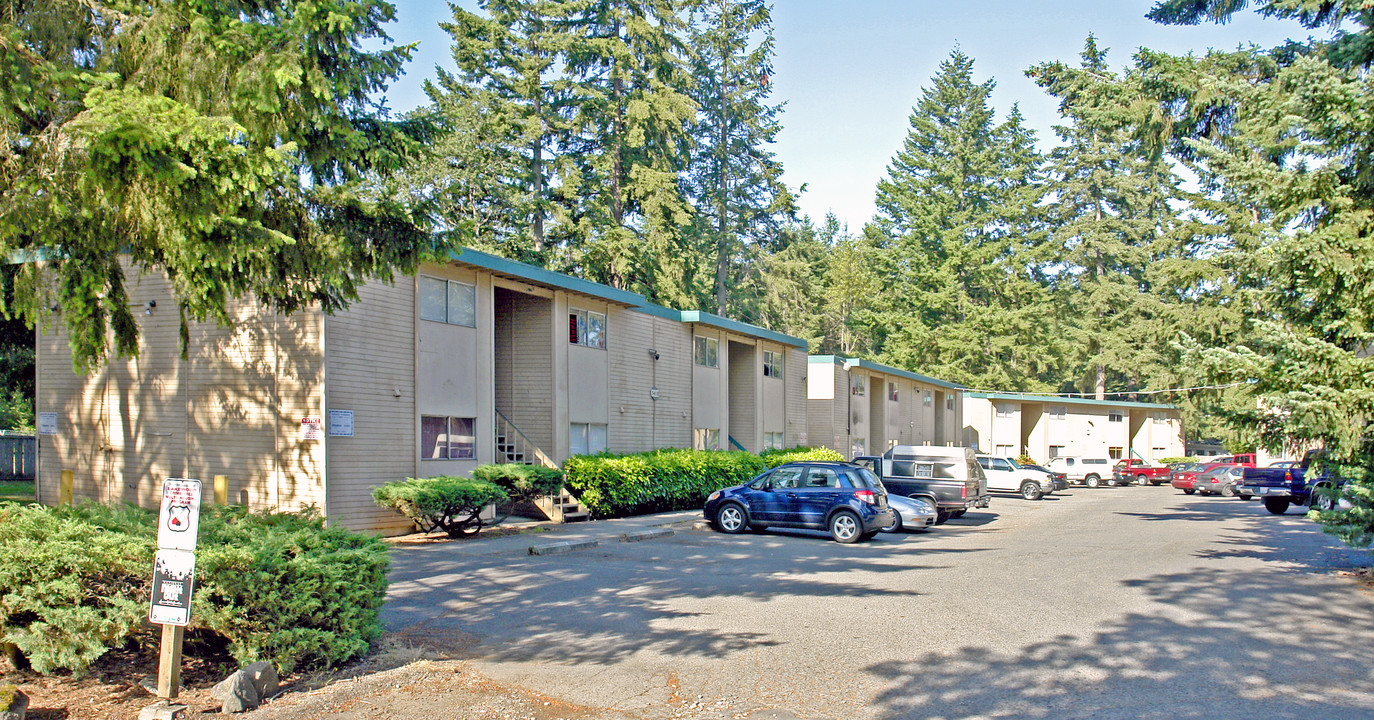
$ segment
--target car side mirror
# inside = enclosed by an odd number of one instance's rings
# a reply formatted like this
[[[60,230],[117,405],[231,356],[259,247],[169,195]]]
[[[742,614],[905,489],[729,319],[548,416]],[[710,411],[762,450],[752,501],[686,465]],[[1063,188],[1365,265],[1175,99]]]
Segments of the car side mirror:
[[[762,485],[761,489],[764,491],[770,491],[774,488],[771,480],[765,480]]]

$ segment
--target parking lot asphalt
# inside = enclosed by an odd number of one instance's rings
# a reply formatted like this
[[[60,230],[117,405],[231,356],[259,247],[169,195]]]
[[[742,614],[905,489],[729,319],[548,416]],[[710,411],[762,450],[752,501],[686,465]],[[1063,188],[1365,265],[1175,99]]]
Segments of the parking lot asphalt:
[[[397,636],[471,661],[485,675],[547,696],[604,711],[603,717],[670,718],[1178,718],[1374,718],[1374,601],[1339,571],[1371,562],[1368,554],[1345,549],[1296,512],[1272,517],[1256,502],[1184,496],[1165,486],[1072,490],[1038,502],[998,496],[990,507],[922,533],[883,535],[868,543],[841,546],[820,533],[781,531],[728,536],[703,528],[700,511],[564,526],[543,533],[396,548],[383,621]],[[546,555],[529,555],[530,545],[594,541],[594,547]]]

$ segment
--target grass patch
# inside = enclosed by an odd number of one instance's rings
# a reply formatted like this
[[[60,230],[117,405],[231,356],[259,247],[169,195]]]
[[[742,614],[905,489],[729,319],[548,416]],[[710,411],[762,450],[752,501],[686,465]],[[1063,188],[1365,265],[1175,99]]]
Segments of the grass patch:
[[[8,501],[17,502],[32,502],[36,500],[35,493],[36,484],[32,481],[14,480],[0,480],[0,502]]]

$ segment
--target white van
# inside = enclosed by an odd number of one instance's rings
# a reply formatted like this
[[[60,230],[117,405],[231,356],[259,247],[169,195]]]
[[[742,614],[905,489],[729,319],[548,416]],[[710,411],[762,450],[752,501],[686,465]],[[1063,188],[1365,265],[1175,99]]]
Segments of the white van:
[[[1064,473],[1069,484],[1082,484],[1093,489],[1105,484],[1110,485],[1114,484],[1113,475],[1112,461],[1106,458],[1098,458],[1070,456],[1060,456],[1050,460],[1047,466],[1052,471]]]

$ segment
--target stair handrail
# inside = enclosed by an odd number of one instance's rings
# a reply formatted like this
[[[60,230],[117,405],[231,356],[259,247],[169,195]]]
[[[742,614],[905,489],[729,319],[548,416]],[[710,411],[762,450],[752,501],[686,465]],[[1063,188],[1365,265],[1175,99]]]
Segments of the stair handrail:
[[[507,431],[506,438],[513,434],[520,442],[522,455],[529,454],[539,460],[541,465],[548,468],[557,469],[558,465],[531,440],[508,418],[499,410],[495,410],[496,421],[493,436],[493,444],[503,429]]]

